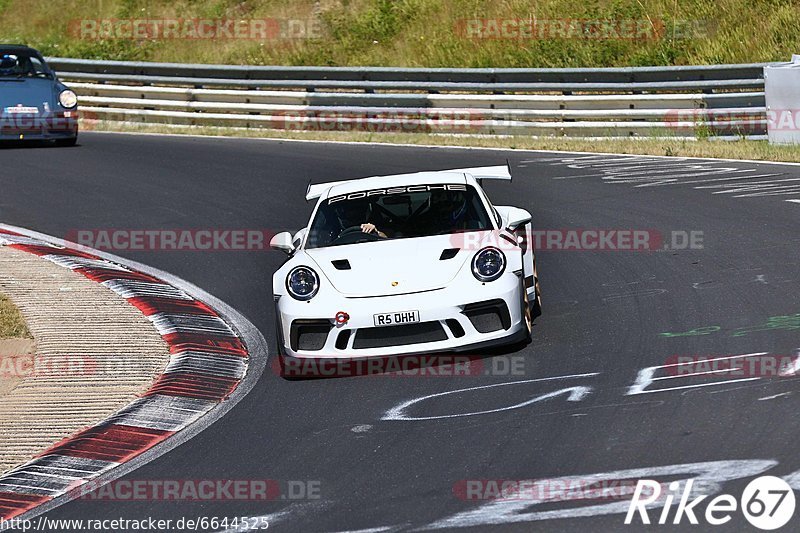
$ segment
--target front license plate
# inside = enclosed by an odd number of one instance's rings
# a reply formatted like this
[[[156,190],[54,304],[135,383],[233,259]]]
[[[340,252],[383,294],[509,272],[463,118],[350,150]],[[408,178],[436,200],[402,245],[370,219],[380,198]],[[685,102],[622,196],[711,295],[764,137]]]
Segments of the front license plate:
[[[12,107],[7,107],[3,110],[8,114],[38,114],[38,107],[32,107],[14,106]]]
[[[382,313],[374,314],[374,323],[375,327],[396,325],[412,323],[416,323],[420,321],[419,315],[419,311],[414,310],[412,311],[406,311],[390,313]]]

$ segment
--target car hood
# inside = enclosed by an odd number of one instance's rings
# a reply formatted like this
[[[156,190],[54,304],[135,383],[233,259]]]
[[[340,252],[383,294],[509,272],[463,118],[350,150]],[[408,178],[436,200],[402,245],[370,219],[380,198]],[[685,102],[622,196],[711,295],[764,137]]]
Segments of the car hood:
[[[435,290],[446,286],[472,257],[476,249],[471,246],[465,250],[463,235],[442,235],[436,236],[391,240],[303,250],[306,254],[337,291],[346,296],[357,297],[396,295]],[[476,232],[474,242],[482,241],[486,232]],[[440,259],[445,250],[453,250],[449,259]],[[342,263],[346,259],[350,269],[344,269]]]
[[[46,112],[45,103],[50,110],[54,110],[55,100],[54,102],[53,80],[44,78],[12,78],[0,77],[0,113],[4,113],[6,107],[15,107],[19,106],[28,107],[36,107],[40,113]]]

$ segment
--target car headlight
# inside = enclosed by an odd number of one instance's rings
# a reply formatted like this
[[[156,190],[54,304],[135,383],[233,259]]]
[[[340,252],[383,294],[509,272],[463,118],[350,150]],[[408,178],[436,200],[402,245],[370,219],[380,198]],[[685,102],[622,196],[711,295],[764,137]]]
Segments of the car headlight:
[[[72,108],[76,106],[78,102],[76,94],[71,90],[67,90],[62,91],[59,95],[59,103],[65,108]]]
[[[286,285],[289,294],[294,298],[301,301],[310,300],[317,292],[319,288],[319,279],[317,275],[311,268],[303,266],[299,266],[292,269],[287,276]]]
[[[479,281],[486,282],[497,280],[503,274],[506,264],[506,260],[502,251],[497,248],[492,247],[488,247],[479,251],[474,257],[472,263],[472,270],[473,274]]]

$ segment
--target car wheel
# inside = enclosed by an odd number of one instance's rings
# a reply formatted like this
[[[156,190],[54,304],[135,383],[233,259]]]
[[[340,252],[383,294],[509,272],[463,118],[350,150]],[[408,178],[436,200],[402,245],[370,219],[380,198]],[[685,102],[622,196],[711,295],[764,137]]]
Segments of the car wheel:
[[[523,285],[523,307],[522,312],[524,321],[525,333],[524,342],[527,342],[531,340],[532,331],[533,323],[533,317],[527,291],[524,288],[524,283]]]
[[[55,142],[56,146],[63,147],[68,147],[75,146],[77,142],[77,134],[75,137],[60,139],[55,140]]]
[[[532,317],[534,319],[542,314],[540,284],[539,286],[538,272],[537,272],[535,260],[534,261],[534,270],[533,274],[534,278],[534,299],[533,304],[531,310]]]

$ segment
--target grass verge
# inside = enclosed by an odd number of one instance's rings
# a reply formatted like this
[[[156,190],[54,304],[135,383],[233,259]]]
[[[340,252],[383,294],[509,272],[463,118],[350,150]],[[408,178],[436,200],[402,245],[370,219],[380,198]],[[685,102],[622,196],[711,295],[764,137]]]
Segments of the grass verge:
[[[30,333],[21,314],[15,305],[4,295],[0,293],[0,339],[17,338],[32,338]]]
[[[273,0],[74,0],[54,3],[50,0],[0,0],[0,41],[29,43],[47,55],[104,59],[239,64],[447,67],[585,67],[735,63],[786,61],[800,49],[800,23],[797,0],[539,0]],[[269,32],[236,38],[200,32],[194,25],[198,20],[269,21]],[[166,21],[177,22],[179,29],[167,35],[157,24]],[[134,22],[142,31],[132,32]]]
[[[101,131],[205,135],[253,138],[292,139],[349,142],[395,143],[413,145],[463,146],[518,150],[535,150],[577,152],[590,152],[707,158],[738,159],[784,162],[800,162],[800,146],[782,146],[770,145],[767,141],[751,140],[722,141],[712,139],[690,140],[665,138],[653,139],[608,139],[536,138],[520,136],[480,136],[413,133],[330,132],[308,131],[288,131],[280,130],[146,124],[119,122],[94,121],[83,126],[85,130]]]

